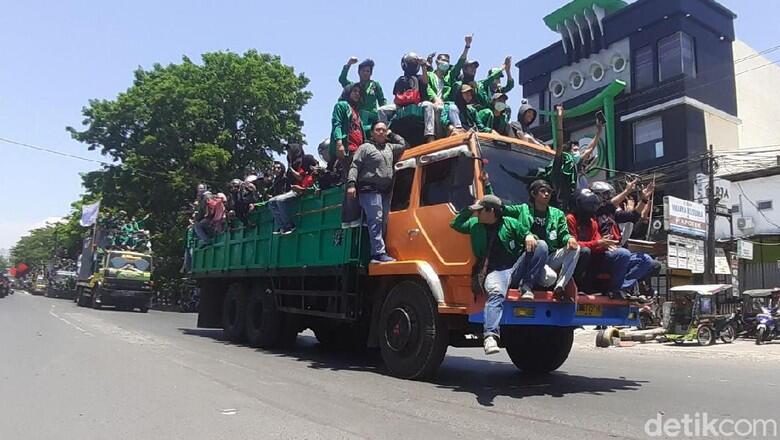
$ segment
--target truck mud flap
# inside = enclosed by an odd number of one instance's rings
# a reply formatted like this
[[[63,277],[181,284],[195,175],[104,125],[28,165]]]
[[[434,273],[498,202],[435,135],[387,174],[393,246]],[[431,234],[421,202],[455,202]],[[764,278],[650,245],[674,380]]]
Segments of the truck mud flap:
[[[224,298],[224,292],[213,289],[202,289],[201,292],[199,306],[197,328],[222,328],[222,310]]]

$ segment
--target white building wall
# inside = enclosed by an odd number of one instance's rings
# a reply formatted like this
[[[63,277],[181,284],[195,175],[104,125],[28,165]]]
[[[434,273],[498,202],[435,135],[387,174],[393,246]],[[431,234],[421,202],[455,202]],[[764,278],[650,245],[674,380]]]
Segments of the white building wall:
[[[780,144],[780,111],[778,111],[778,102],[780,102],[780,66],[771,63],[771,61],[740,40],[735,40],[733,45],[738,113],[742,123],[739,129],[740,148],[746,149]]]
[[[734,237],[747,237],[758,234],[780,234],[780,175],[776,175],[731,183],[731,200],[732,206],[739,205],[739,212],[733,214],[734,230]],[[729,238],[728,222],[724,219],[719,219],[716,223],[716,238]],[[737,226],[739,218],[752,219],[753,229],[741,229]],[[772,201],[772,209],[759,211],[756,206],[763,201]]]

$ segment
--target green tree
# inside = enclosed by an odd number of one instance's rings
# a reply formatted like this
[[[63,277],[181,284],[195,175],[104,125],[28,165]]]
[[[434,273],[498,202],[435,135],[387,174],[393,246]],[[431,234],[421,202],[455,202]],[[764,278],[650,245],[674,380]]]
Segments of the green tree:
[[[11,267],[11,265],[9,259],[4,255],[0,255],[0,272],[4,272],[7,269]]]
[[[229,52],[206,53],[199,65],[184,57],[181,64],[156,65],[150,70],[137,69],[132,86],[112,100],[91,100],[83,110],[85,130],[81,131],[67,127],[73,138],[89,145],[90,150],[98,149],[117,163],[83,176],[83,183],[91,195],[102,198],[101,211],[123,209],[136,218],[151,214],[148,226],[156,259],[156,277],[173,277],[180,268],[184,234],[196,186],[200,181],[221,189],[230,178],[241,177],[245,171],[269,163],[273,152],[281,152],[283,142],[302,141],[300,111],[312,95],[305,89],[308,79],[282,63],[278,57],[251,50],[241,55]]]

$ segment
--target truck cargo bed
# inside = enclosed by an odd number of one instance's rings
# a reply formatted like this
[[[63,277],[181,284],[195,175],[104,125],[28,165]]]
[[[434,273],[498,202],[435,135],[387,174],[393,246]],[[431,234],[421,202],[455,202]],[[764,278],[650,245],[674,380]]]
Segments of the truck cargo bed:
[[[297,227],[296,231],[288,235],[273,235],[273,218],[267,206],[259,206],[249,215],[254,227],[241,227],[223,232],[215,237],[210,244],[193,250],[193,276],[197,278],[232,271],[265,270],[308,267],[331,267],[349,265],[365,267],[368,262],[368,241],[364,227],[342,228],[341,217],[344,188],[336,187],[316,193],[308,194],[290,201],[290,213]]]

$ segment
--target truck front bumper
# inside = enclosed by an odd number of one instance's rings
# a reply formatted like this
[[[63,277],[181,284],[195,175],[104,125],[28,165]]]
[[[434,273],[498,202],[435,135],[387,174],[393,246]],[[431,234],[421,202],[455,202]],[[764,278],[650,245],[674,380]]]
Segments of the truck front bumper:
[[[102,305],[108,306],[127,307],[143,307],[147,308],[151,307],[153,293],[150,291],[124,290],[118,289],[109,289],[101,288],[99,294],[95,301]]]

